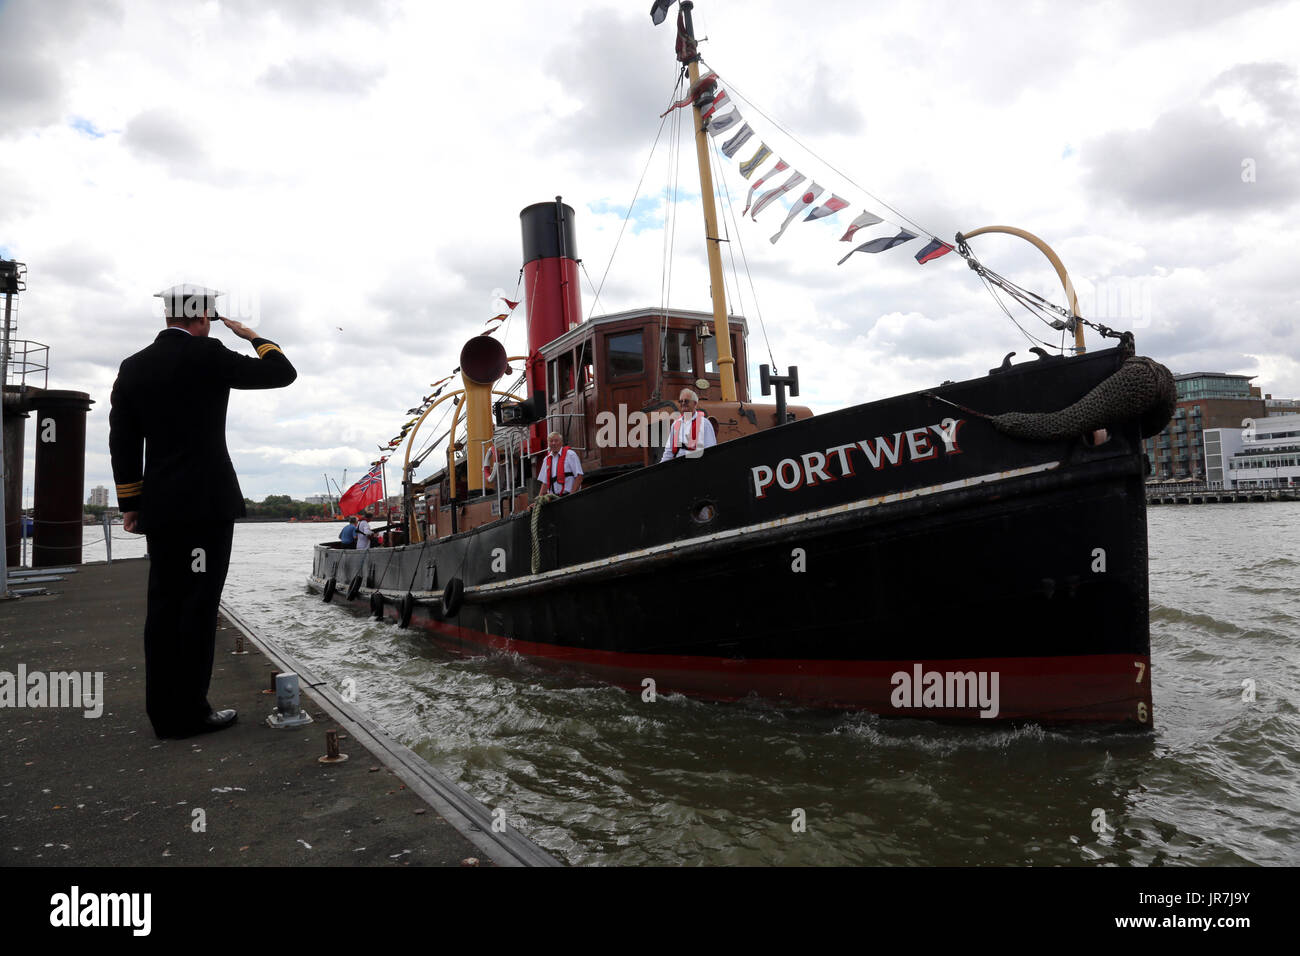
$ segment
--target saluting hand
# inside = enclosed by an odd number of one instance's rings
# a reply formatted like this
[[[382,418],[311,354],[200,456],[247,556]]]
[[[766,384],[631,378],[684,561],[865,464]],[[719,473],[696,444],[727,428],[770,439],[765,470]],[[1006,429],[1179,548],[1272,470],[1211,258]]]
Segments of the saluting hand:
[[[239,322],[225,317],[221,317],[221,321],[235,334],[239,337],[250,341],[256,337],[256,333],[251,329]]]

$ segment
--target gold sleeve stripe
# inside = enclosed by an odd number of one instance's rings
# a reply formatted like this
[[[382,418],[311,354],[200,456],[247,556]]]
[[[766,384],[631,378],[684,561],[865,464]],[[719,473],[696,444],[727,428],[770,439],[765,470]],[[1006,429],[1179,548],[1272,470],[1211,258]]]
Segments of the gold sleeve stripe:
[[[257,348],[257,353],[259,358],[265,357],[268,352],[275,351],[280,352],[283,354],[279,347],[271,343],[265,343]]]
[[[137,496],[143,491],[143,481],[123,484],[120,483],[116,485],[116,493],[119,498]]]

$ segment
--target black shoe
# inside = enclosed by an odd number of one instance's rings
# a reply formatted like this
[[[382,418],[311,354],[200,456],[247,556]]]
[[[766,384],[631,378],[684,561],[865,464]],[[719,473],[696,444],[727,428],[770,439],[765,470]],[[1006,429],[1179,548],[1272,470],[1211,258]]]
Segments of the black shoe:
[[[217,711],[212,711],[196,725],[190,725],[184,728],[156,730],[156,736],[161,739],[183,739],[228,728],[236,722],[237,713],[233,708]]]
[[[228,728],[236,722],[237,714],[236,709],[225,709],[211,712],[204,719],[197,732],[202,733],[218,731]]]

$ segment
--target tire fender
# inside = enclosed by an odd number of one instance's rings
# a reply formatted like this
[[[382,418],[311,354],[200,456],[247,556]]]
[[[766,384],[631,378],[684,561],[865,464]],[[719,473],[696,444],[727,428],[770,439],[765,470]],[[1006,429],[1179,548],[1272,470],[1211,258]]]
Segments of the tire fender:
[[[462,579],[453,576],[447,583],[443,590],[441,604],[444,617],[455,617],[458,613],[463,602],[464,586]]]

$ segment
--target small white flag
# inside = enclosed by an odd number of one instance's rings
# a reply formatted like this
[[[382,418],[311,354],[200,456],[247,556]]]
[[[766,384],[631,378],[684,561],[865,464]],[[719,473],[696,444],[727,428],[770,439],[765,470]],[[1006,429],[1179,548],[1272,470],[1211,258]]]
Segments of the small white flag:
[[[770,241],[774,244],[779,240],[790,223],[820,195],[823,189],[813,181],[807,190],[803,192],[792,206],[786,218],[777,233],[771,237]]]
[[[709,134],[714,136],[730,128],[743,120],[737,108],[730,112],[719,116],[715,116],[707,122],[706,127]]]
[[[773,175],[789,168],[787,163],[779,159],[775,166],[770,169],[761,177],[753,183],[748,194],[745,208],[742,212],[742,216],[748,213],[750,208],[755,191],[769,178]]]
[[[780,186],[767,191],[757,200],[751,213],[751,220],[755,221],[758,214],[779,196],[793,188],[805,179],[804,175],[794,170],[791,176]]]
[[[864,212],[851,222],[845,234],[842,236],[840,241],[850,241],[856,232],[860,229],[869,226],[881,223],[883,220],[879,217],[869,212]]]

